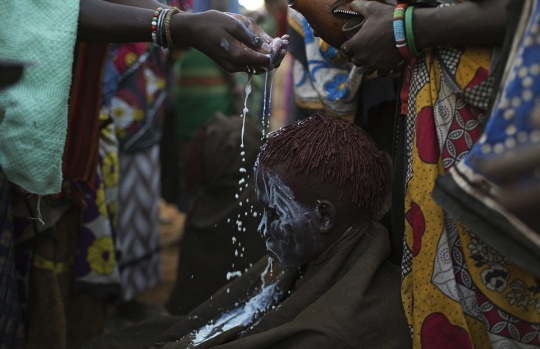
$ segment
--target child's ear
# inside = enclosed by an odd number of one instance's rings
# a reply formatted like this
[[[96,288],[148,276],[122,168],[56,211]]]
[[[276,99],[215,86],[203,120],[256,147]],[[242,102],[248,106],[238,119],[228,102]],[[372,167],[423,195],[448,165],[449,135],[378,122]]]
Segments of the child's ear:
[[[332,230],[334,226],[337,212],[336,208],[332,202],[327,200],[317,200],[316,211],[318,213],[319,221],[320,232],[324,234]]]

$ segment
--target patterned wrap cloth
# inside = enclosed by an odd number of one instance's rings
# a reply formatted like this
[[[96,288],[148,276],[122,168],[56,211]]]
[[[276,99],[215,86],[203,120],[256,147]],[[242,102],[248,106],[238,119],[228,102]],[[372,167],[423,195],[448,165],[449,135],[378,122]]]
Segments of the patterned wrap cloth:
[[[356,67],[339,55],[338,50],[313,35],[313,32],[306,19],[299,13],[293,9],[289,9],[288,16],[288,23],[293,31],[291,41],[296,46],[305,46],[305,62],[301,61],[299,55],[295,53],[298,48],[290,48],[293,55],[293,75],[296,104],[301,108],[314,112],[324,110],[329,114],[339,116],[353,122],[356,113],[358,93],[363,76],[361,67]],[[304,40],[301,44],[292,41],[297,34]]]
[[[521,220],[522,215],[517,211],[517,216],[499,202],[498,186],[503,183],[482,167],[484,163],[514,158],[530,149],[540,149],[540,128],[538,106],[540,102],[540,66],[537,61],[540,54],[540,7],[536,1],[520,1],[524,3],[514,41],[509,43],[511,48],[501,90],[483,134],[465,158],[461,161],[445,176],[438,181],[434,196],[440,204],[461,220],[475,232],[466,242],[472,249],[472,257],[478,262],[469,266],[476,287],[475,292],[485,295],[488,300],[497,299],[496,305],[490,309],[481,304],[489,333],[510,337],[518,342],[528,344],[520,347],[539,347],[540,296],[540,238],[538,229],[527,220]],[[538,188],[538,177],[532,168],[511,180],[515,191],[509,195],[521,195],[520,191]],[[508,258],[488,259],[486,244],[480,245],[481,238],[505,254]],[[537,205],[532,211],[537,221]],[[536,276],[525,270],[534,272]]]
[[[538,282],[533,275],[514,264],[460,223],[448,215],[430,196],[437,177],[445,174],[467,155],[481,134],[481,122],[485,119],[494,78],[490,73],[491,48],[479,46],[454,47],[442,46],[423,51],[421,56],[406,69],[404,81],[411,81],[402,91],[408,94],[405,105],[406,122],[405,235],[402,269],[402,299],[413,336],[414,348],[496,348],[539,348],[540,318],[538,303]],[[523,296],[515,298],[516,290],[522,290]]]
[[[120,180],[117,187],[118,207],[117,236],[116,245],[119,255],[119,265],[121,276],[121,298],[125,301],[131,300],[139,293],[151,288],[160,281],[162,276],[159,254],[159,209],[161,168],[159,160],[159,153],[166,94],[167,56],[164,50],[156,45],[144,43],[115,45],[116,53],[107,66],[114,93],[111,97],[110,114],[114,123],[114,129],[119,142],[119,149],[116,153],[120,174]]]
[[[117,262],[118,256],[115,247],[117,233],[118,215],[117,211],[119,172],[118,153],[118,142],[114,136],[114,126],[110,124],[100,130],[100,142],[97,173],[94,184],[95,190],[88,190],[86,197],[86,208],[83,212],[82,221],[77,240],[77,252],[75,256],[75,266],[74,271],[75,277],[80,286],[91,289],[101,294],[118,294],[120,287],[120,275]],[[99,116],[103,120],[108,120],[108,115],[103,113]]]

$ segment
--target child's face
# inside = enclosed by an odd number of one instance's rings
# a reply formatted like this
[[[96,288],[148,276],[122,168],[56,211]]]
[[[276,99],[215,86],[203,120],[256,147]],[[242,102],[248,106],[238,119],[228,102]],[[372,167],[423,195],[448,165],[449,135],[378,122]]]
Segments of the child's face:
[[[255,175],[257,197],[264,207],[264,213],[258,229],[265,240],[267,249],[270,256],[277,259],[283,267],[291,269],[296,268],[317,257],[325,247],[319,229],[317,215],[314,208],[304,204],[284,182],[279,174],[268,168],[257,168]]]

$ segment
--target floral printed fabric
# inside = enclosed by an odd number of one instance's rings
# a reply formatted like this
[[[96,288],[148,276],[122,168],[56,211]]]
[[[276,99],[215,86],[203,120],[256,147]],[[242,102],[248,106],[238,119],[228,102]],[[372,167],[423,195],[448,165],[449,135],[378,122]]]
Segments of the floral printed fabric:
[[[77,251],[75,255],[75,266],[74,271],[77,282],[95,289],[102,289],[102,292],[117,292],[120,284],[120,277],[115,246],[117,221],[117,204],[119,172],[118,145],[114,132],[114,125],[111,124],[101,130],[99,159],[95,186],[96,190],[88,190],[86,197],[86,208],[83,214],[83,222],[80,228],[77,243]],[[102,119],[108,118],[106,111],[100,115]]]
[[[306,19],[299,13],[289,8],[288,21],[294,32],[302,36],[304,40],[307,65],[302,64],[298,59],[293,59],[293,69],[294,89],[297,106],[310,110],[326,110],[329,114],[340,116],[352,121],[356,113],[358,94],[363,75],[361,67],[357,67],[338,55],[338,50],[313,35],[313,32]]]
[[[483,135],[466,158],[462,161],[444,178],[438,181],[443,201],[441,205],[446,201],[456,202],[464,208],[448,207],[453,212],[460,215],[462,220],[472,227],[478,235],[503,252],[515,262],[540,276],[540,228],[536,225],[538,208],[526,203],[528,197],[534,197],[535,190],[539,187],[538,173],[526,168],[520,173],[513,174],[507,183],[494,175],[500,175],[500,171],[485,171],[485,165],[515,161],[514,165],[506,165],[507,169],[519,169],[525,161],[517,161],[526,154],[532,153],[531,157],[538,158],[534,151],[540,149],[540,119],[538,111],[540,88],[540,65],[537,58],[540,53],[540,31],[539,14],[531,9],[537,2],[527,0],[527,16],[531,14],[531,19],[521,18],[518,32],[514,37],[513,48],[504,74],[505,80],[504,87]],[[519,291],[511,295],[513,301],[526,303],[540,308],[540,299],[535,296],[528,298],[529,292],[522,292],[532,286],[512,283],[510,287],[517,285]],[[516,209],[516,203],[508,205],[503,201],[516,199],[521,207]],[[507,190],[512,190],[510,195],[499,194]],[[459,197],[453,194],[449,195],[449,191],[460,193]],[[503,189],[511,185],[512,189]]]
[[[135,43],[133,44],[123,44],[117,47],[116,56],[108,63],[108,72],[116,72],[118,84],[110,103],[110,112],[116,126],[116,134],[120,143],[120,150],[131,153],[147,149],[159,142],[162,134],[162,125],[166,93],[166,55],[161,47],[146,43]]]
[[[528,344],[521,347],[540,347],[540,278],[514,264],[512,260],[538,273],[540,236],[497,202],[497,186],[500,182],[484,171],[481,165],[483,161],[496,161],[510,157],[514,157],[525,149],[537,149],[540,145],[540,124],[537,110],[540,100],[540,66],[538,59],[540,52],[540,8],[536,1],[526,1],[527,14],[521,20],[524,25],[515,36],[515,56],[509,57],[504,86],[482,136],[468,154],[438,185],[447,191],[449,187],[467,201],[461,200],[459,207],[449,207],[453,213],[462,215],[459,211],[474,212],[474,215],[464,214],[464,222],[474,227],[476,232],[489,242],[508,253],[509,258],[503,258],[477,236],[470,235],[466,245],[476,263],[471,263],[469,268],[478,293],[495,304],[484,312],[486,326],[489,332],[500,336],[509,337],[520,343]],[[516,190],[537,188],[539,180],[532,170],[513,180]],[[438,199],[443,205],[446,200]]]
[[[406,224],[403,264],[402,299],[413,334],[414,348],[442,349],[447,348],[539,348],[540,316],[534,300],[538,295],[538,283],[532,275],[512,263],[459,222],[451,218],[431,197],[436,178],[446,173],[468,154],[480,135],[480,121],[484,118],[491,90],[492,78],[489,74],[490,50],[483,47],[438,47],[427,51],[415,62],[409,93],[407,119],[407,163],[405,212]]]
[[[161,280],[161,274],[159,254],[159,223],[158,206],[160,194],[160,185],[159,142],[161,138],[166,92],[166,82],[167,66],[165,51],[157,45],[145,43],[119,44],[115,57],[111,62],[119,76],[117,88],[111,98],[110,113],[119,142],[118,160],[122,175],[120,185],[115,189],[118,193],[118,210],[119,220],[117,224],[118,236],[116,247],[120,252],[121,294],[122,300],[130,300],[137,294],[153,286]],[[95,249],[111,248],[111,241],[101,241]],[[111,268],[109,264],[103,263],[103,268]],[[94,253],[98,261],[99,252]]]

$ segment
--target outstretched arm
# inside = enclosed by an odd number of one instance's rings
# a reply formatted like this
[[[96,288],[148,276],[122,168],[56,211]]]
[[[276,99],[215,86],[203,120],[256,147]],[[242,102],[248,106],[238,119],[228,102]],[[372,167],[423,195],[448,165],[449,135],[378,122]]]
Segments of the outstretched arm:
[[[118,4],[120,4],[137,7],[150,9],[154,10],[159,7],[166,7],[160,1],[156,0],[104,0],[106,1]]]
[[[147,42],[151,40],[151,32],[150,25],[154,11],[150,9],[123,5],[101,0],[81,0],[80,4],[80,8],[78,32],[78,40],[92,42],[114,42],[118,43],[131,42]]]
[[[465,2],[452,6],[433,8],[415,8],[413,19],[413,28],[416,45],[418,50],[445,44],[474,44],[489,45],[500,44],[504,39],[506,15],[505,6],[509,0],[481,0]],[[348,53],[351,60],[355,65],[364,65],[364,70],[367,75],[378,70],[380,75],[385,75],[399,64],[403,59],[396,47],[393,32],[393,14],[395,7],[383,4],[375,1],[355,0],[351,5],[351,9],[366,17],[366,21],[361,30],[342,46],[342,50]]]
[[[285,54],[289,42],[284,38],[271,38],[251,20],[243,16],[214,11],[208,11],[200,13],[179,13],[172,16],[170,29],[173,42],[177,45],[194,47],[206,54],[227,70],[232,72],[241,71],[246,71],[248,66],[256,68],[259,73],[265,68],[271,68],[278,65]],[[79,22],[78,37],[79,41],[107,42],[146,42],[151,41],[151,22],[154,14],[153,1],[137,0],[113,0],[122,4],[100,0],[81,0]],[[135,4],[146,7],[129,6],[125,4]]]

